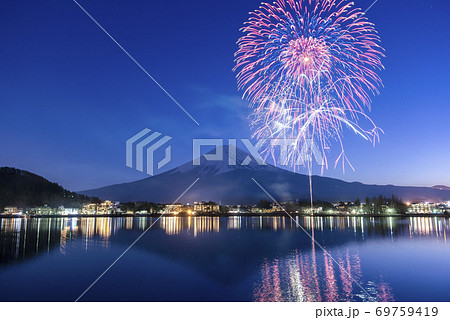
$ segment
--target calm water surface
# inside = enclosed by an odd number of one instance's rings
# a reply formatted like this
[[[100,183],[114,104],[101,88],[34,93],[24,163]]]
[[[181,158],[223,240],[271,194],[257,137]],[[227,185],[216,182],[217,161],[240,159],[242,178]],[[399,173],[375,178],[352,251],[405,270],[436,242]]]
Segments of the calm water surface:
[[[368,301],[370,296],[379,301],[450,301],[450,248],[447,243],[447,235],[450,231],[449,219],[424,217],[406,218],[301,217],[296,220],[331,254],[331,258],[289,218],[277,217],[163,217],[83,297],[81,301]],[[155,222],[156,218],[72,218],[0,219],[0,301],[73,301],[148,227]]]

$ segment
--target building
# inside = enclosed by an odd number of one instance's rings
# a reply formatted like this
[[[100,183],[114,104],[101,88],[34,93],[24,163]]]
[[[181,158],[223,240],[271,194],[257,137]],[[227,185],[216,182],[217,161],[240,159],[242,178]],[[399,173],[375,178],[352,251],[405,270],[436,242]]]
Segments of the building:
[[[114,211],[113,205],[112,201],[107,200],[105,201],[104,201],[98,205],[97,206],[97,214],[104,215],[112,214]]]
[[[432,213],[436,214],[441,213],[450,213],[450,203],[448,202],[436,203],[423,202],[419,202],[421,203],[413,203],[409,204],[408,213],[423,214],[428,214]]]
[[[184,206],[180,204],[174,204],[172,205],[166,205],[163,212],[165,214],[179,214],[180,212],[184,212]]]
[[[60,215],[78,215],[79,213],[79,209],[77,208],[65,208],[64,206],[60,206],[57,211],[57,214]]]
[[[250,211],[252,212],[250,213],[254,213],[259,214],[257,213],[268,214],[273,213],[278,211],[279,209],[276,205],[273,205],[269,208],[264,208],[252,207]]]
[[[217,204],[213,202],[194,202],[194,208],[193,206],[194,212],[203,213],[216,213],[220,212],[220,205]]]
[[[5,207],[4,210],[4,214],[10,215],[17,214],[22,214],[22,212],[19,208],[10,206],[9,207]]]
[[[238,205],[239,206],[229,207],[228,213],[233,214],[237,214],[241,213],[240,206]]]
[[[425,202],[421,202],[423,203],[412,203],[409,208],[409,213],[420,214],[424,214],[437,213],[437,205],[433,203]]]
[[[49,207],[46,205],[42,206],[39,206],[27,209],[27,213],[35,215],[51,215],[55,214],[55,210],[53,208]]]
[[[252,207],[237,205],[235,206],[229,206],[228,209],[228,213],[231,214],[242,214],[251,213],[252,211]]]
[[[311,208],[307,208],[305,211],[305,213],[309,214],[313,213],[311,214],[319,214],[323,213],[323,208],[321,207],[313,207],[311,211]],[[295,212],[298,213],[298,211]]]
[[[87,215],[93,215],[97,213],[97,204],[93,203],[88,203],[90,204],[84,204],[80,210],[80,214]]]
[[[83,205],[83,206],[79,211],[80,214],[87,215],[106,215],[110,214],[115,213],[115,206],[112,201],[106,200],[99,204],[94,203],[90,203]]]

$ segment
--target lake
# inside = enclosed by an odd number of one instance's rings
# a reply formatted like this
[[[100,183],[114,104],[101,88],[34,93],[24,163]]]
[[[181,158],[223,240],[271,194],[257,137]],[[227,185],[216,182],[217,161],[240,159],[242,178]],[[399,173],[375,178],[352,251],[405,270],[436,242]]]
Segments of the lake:
[[[75,301],[149,226],[154,225],[79,301],[370,301],[450,301],[450,248],[447,243],[450,221],[442,217],[383,218],[355,217],[297,217],[295,222],[288,217],[164,217],[160,219],[147,217],[29,218],[0,218],[0,301]]]

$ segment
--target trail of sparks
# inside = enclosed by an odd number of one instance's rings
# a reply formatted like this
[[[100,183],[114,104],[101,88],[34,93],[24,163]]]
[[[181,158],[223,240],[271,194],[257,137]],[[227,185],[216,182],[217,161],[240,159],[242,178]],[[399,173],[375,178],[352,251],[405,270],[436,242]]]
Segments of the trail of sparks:
[[[384,57],[379,38],[373,24],[368,21],[363,12],[352,3],[345,0],[276,0],[273,4],[263,3],[258,10],[254,11],[241,30],[244,34],[238,41],[239,48],[236,53],[235,68],[239,89],[244,91],[244,98],[248,100],[253,111],[252,116],[253,136],[257,138],[293,139],[295,142],[289,150],[287,164],[295,168],[298,163],[306,163],[310,174],[312,169],[312,154],[305,157],[301,147],[311,140],[319,147],[324,159],[333,142],[337,142],[342,151],[335,163],[335,167],[341,160],[344,169],[347,158],[344,151],[343,130],[346,127],[363,138],[374,143],[379,141],[380,130],[366,114],[364,110],[370,110],[371,101],[370,96],[379,93],[378,88],[383,84],[376,72],[384,68],[380,58]],[[274,155],[274,146],[267,145],[264,150],[266,155]],[[362,120],[371,127],[367,129],[358,123]]]

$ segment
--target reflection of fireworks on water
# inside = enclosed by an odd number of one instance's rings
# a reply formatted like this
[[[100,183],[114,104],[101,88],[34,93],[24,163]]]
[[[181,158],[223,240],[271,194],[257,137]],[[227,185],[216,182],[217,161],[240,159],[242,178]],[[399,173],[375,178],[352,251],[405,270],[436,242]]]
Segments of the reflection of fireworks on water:
[[[254,287],[254,301],[266,302],[279,301],[313,302],[334,301],[377,301],[382,302],[395,300],[391,287],[381,278],[376,281],[363,281],[360,259],[358,251],[346,249],[337,251],[335,256],[345,271],[334,264],[326,254],[318,254],[314,250],[310,253],[303,253],[299,251],[287,256],[270,261],[266,261],[261,265],[260,276]],[[359,287],[354,281],[361,282],[367,292],[361,292]]]
[[[302,146],[311,140],[319,147],[324,159],[332,141],[337,141],[341,149],[341,154],[336,161],[346,162],[342,140],[343,127],[349,127],[352,131],[366,139],[375,143],[378,139],[379,130],[366,114],[364,110],[370,108],[370,93],[377,93],[382,82],[375,71],[381,69],[382,50],[373,24],[369,22],[359,8],[355,8],[351,2],[330,0],[278,0],[272,4],[263,3],[259,9],[253,12],[242,30],[245,34],[238,42],[239,48],[236,54],[236,65],[238,85],[253,109],[253,121],[254,137],[261,138],[294,139],[293,147],[289,149],[288,164],[295,168],[295,164],[305,162],[311,170],[312,156],[299,160],[302,155]],[[368,131],[358,124],[360,119],[367,120],[371,127]],[[274,153],[273,146],[267,145],[265,149],[266,155]]]

